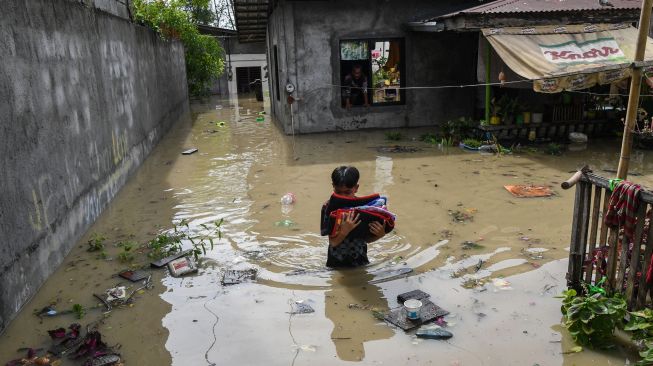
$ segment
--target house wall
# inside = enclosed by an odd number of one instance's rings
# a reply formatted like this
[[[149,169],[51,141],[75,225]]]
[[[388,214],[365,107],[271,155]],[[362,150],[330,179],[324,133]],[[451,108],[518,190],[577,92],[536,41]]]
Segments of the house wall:
[[[176,41],[166,41],[149,29],[132,24],[126,19],[77,1],[53,0],[4,0],[0,20],[0,154],[0,294],[0,333],[46,279],[60,264],[69,251],[100,214],[173,123],[190,117],[183,45]]]
[[[236,67],[255,66],[265,67],[266,63],[265,58],[266,48],[266,44],[261,42],[247,43],[240,43],[236,35],[226,34],[218,39],[225,53],[225,71],[214,83],[211,89],[212,94],[224,96],[238,93],[235,87],[235,79]],[[230,65],[234,76],[231,81],[227,78]],[[264,85],[264,93],[268,94],[268,86]],[[264,76],[266,71],[262,69],[262,76]]]
[[[475,1],[447,1],[427,2],[416,0],[389,0],[381,2],[375,0],[347,1],[341,0],[304,2],[280,0],[268,21],[268,49],[272,110],[286,133],[306,133],[364,128],[391,128],[435,125],[450,118],[473,115],[475,88],[432,89],[406,90],[406,105],[374,106],[368,109],[354,108],[347,110],[341,107],[340,88],[332,86],[340,84],[339,42],[343,39],[368,38],[405,38],[404,78],[406,87],[457,85],[475,82],[478,41],[478,33],[424,33],[412,32],[404,25],[408,22],[444,14],[474,5]],[[295,103],[290,107],[284,87],[289,81],[295,85]],[[273,49],[276,44],[278,50],[279,78],[275,79],[274,70]],[[275,83],[279,83],[281,92],[277,99]]]

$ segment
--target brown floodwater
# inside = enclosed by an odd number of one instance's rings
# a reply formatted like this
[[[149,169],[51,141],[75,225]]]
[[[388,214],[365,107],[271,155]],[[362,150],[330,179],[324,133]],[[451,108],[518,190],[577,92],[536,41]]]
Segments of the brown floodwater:
[[[418,137],[430,129],[397,130],[404,136],[399,142],[386,141],[385,131],[342,132],[285,137],[266,114],[262,123],[255,119],[266,106],[251,99],[229,100],[212,99],[192,104],[193,122],[179,124],[172,129],[57,270],[11,324],[0,340],[0,363],[19,356],[18,347],[48,347],[47,330],[78,321],[84,325],[101,319],[100,329],[107,343],[120,346],[120,352],[131,365],[329,365],[345,363],[419,365],[620,365],[636,361],[636,353],[622,341],[613,351],[566,353],[574,345],[560,326],[559,300],[553,297],[564,289],[574,190],[562,191],[558,184],[584,163],[589,163],[597,173],[617,167],[619,139],[591,141],[589,146],[554,157],[535,152],[506,155],[487,155],[422,143]],[[325,268],[327,240],[319,235],[319,209],[331,192],[330,173],[338,165],[355,165],[361,173],[359,194],[379,192],[389,197],[389,208],[398,216],[395,231],[369,246],[370,265],[351,271],[330,271]],[[122,282],[114,275],[123,268],[149,266],[143,248],[129,264],[118,259],[120,241],[146,242],[184,219],[193,235],[214,235],[215,245],[200,262],[200,273],[182,278],[171,277],[166,270],[152,270],[155,287],[137,295],[132,306],[103,313],[93,295]],[[396,294],[418,288],[430,293],[433,301],[452,313],[446,318],[455,337],[448,341],[423,341],[372,317],[372,310],[384,311],[397,306]],[[554,197],[525,199],[514,198],[503,188],[504,184],[532,184],[552,185]],[[650,187],[653,183],[650,154],[637,150],[631,163],[632,179]],[[62,311],[82,303],[88,313],[77,321],[72,314],[40,319],[31,313],[52,302]],[[226,269],[257,269],[257,280],[233,286],[221,286],[221,275]],[[87,242],[95,232],[106,237],[106,259],[87,251]],[[315,313],[289,315],[295,302],[311,305]],[[221,238],[209,232],[203,226],[224,219]],[[295,205],[283,206],[279,199],[289,191],[297,197]],[[453,219],[455,211],[472,217],[461,223]],[[179,155],[182,150],[193,146],[200,150],[192,155]],[[410,152],[393,152],[392,145],[408,146]],[[477,279],[482,285],[472,289],[461,286]],[[464,248],[464,241],[476,242],[478,247]]]

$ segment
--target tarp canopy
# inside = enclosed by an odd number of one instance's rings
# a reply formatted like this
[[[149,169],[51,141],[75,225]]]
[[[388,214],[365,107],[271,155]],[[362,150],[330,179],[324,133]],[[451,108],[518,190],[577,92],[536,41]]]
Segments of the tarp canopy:
[[[554,93],[566,90],[575,90],[588,88],[597,84],[609,84],[629,77],[631,73],[630,67],[633,62],[637,37],[637,29],[627,24],[592,24],[587,25],[553,26],[518,28],[495,28],[483,29],[483,34],[497,53],[509,68],[519,75],[534,82],[534,90],[539,92]],[[653,63],[653,40],[649,37],[647,41],[646,52],[643,64],[647,73]]]

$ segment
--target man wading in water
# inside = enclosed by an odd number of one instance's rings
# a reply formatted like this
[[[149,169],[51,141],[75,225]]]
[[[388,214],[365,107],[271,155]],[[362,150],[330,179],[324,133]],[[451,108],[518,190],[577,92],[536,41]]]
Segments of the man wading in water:
[[[351,210],[341,215],[331,225],[329,214],[335,210],[336,200],[345,207],[356,207],[375,202],[382,198],[377,195],[362,197],[357,197],[359,172],[355,167],[347,166],[341,166],[333,170],[331,176],[334,193],[329,201],[323,205],[321,221],[321,235],[329,235],[328,259],[326,265],[330,267],[356,267],[369,264],[367,253],[367,244],[380,239],[386,234],[386,221],[372,221],[367,223],[368,230],[356,230],[357,236],[352,233],[362,222],[360,215]]]

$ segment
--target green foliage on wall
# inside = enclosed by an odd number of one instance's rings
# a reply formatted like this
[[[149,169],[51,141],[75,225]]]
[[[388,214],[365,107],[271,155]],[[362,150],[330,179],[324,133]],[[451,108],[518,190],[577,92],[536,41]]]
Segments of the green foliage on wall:
[[[208,10],[208,0],[192,0],[193,6],[189,8],[189,1],[175,0],[164,1],[158,0],[134,0],[134,20],[155,30],[167,39],[178,39],[184,44],[187,77],[190,94],[196,96],[206,94],[211,82],[222,74],[224,70],[224,51],[216,39],[210,36],[200,34],[196,24],[198,20],[203,21],[203,19],[195,19],[203,4]]]

